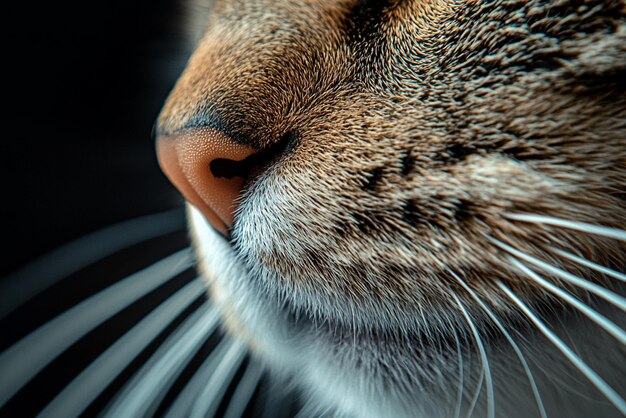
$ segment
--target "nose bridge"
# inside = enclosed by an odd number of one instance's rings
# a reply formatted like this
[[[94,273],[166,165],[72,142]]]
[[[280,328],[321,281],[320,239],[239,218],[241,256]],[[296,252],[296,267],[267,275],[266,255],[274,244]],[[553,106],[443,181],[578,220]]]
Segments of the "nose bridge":
[[[324,24],[317,22],[305,23],[296,16],[286,15],[284,11],[278,9],[277,14],[285,18],[279,24],[293,29],[273,34],[278,23],[264,15],[264,20],[255,21],[254,35],[244,28],[235,30],[227,25],[217,25],[209,30],[190,59],[187,66],[168,98],[159,117],[158,127],[161,132],[175,132],[198,126],[209,126],[228,133],[232,138],[259,148],[269,146],[294,124],[303,124],[307,122],[310,109],[322,105],[320,100],[329,101],[331,95],[324,93],[346,77],[349,68],[337,64],[343,61],[344,46],[336,45],[336,39],[322,31]],[[303,13],[300,6],[293,6],[299,13]]]
[[[226,134],[211,128],[190,129],[179,134],[159,136],[157,140],[157,152],[160,165],[167,176],[189,202],[201,211],[209,223],[224,235],[228,235],[228,230],[232,225],[237,200],[246,180],[240,176],[221,176],[211,170],[211,163],[218,161],[232,162],[241,161],[255,153],[255,149],[238,143],[229,138]]]
[[[201,128],[208,127],[224,132],[222,120],[217,120],[218,115],[223,113],[213,108],[219,100],[219,90],[227,90],[232,82],[227,80],[229,73],[233,73],[236,68],[223,68],[217,58],[220,54],[214,50],[210,42],[205,40],[200,42],[167,98],[157,120],[157,131],[162,134],[168,135]]]

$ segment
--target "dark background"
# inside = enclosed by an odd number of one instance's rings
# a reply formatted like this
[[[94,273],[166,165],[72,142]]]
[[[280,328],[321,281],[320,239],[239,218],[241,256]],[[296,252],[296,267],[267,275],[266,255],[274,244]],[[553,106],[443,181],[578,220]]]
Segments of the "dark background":
[[[181,205],[182,200],[158,169],[151,132],[152,126],[165,99],[191,52],[192,42],[185,18],[191,11],[181,0],[118,0],[103,2],[24,2],[6,14],[4,64],[4,145],[2,173],[4,187],[2,203],[4,223],[2,277],[36,257],[89,232],[119,221]]]
[[[161,172],[157,163],[151,131],[158,112],[190,55],[197,28],[189,28],[186,17],[203,10],[194,10],[180,0],[116,0],[112,1],[23,2],[5,7],[4,20],[2,135],[2,261],[0,269],[0,283],[15,291],[29,285],[13,273],[38,257],[89,233],[122,221],[182,206],[183,200]],[[123,278],[188,245],[186,233],[182,230],[134,246],[100,260],[61,280],[48,283],[0,321],[0,352],[61,313]],[[168,297],[197,275],[191,267],[92,330],[51,362],[21,389],[0,411],[0,417],[30,417],[38,412],[105,349]],[[195,301],[160,334],[91,404],[82,416],[95,416],[181,322],[203,302],[201,298]],[[160,407],[165,409],[212,348],[210,339],[196,355]],[[12,294],[0,294],[4,300],[12,300]]]

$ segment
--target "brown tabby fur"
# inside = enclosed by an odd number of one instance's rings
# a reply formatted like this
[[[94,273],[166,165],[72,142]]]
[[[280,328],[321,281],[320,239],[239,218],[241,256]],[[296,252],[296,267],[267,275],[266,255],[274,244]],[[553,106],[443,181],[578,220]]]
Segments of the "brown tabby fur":
[[[283,298],[296,309],[316,318],[370,331],[380,328],[409,332],[463,323],[451,295],[455,292],[475,317],[482,317],[477,306],[450,275],[449,269],[462,276],[485,301],[506,318],[519,315],[495,284],[498,279],[535,304],[553,304],[542,290],[512,268],[504,253],[487,239],[492,236],[552,263],[611,286],[603,278],[553,255],[547,247],[557,245],[595,262],[624,270],[626,249],[623,243],[580,232],[510,220],[506,213],[538,214],[626,229],[626,3],[615,0],[494,1],[402,0],[382,2],[349,0],[249,1],[217,0],[206,32],[163,110],[158,129],[167,134],[206,125],[223,130],[235,140],[260,149],[283,144],[281,150],[246,187],[233,229],[233,245],[248,265],[275,276]],[[564,287],[560,279],[546,277]]]

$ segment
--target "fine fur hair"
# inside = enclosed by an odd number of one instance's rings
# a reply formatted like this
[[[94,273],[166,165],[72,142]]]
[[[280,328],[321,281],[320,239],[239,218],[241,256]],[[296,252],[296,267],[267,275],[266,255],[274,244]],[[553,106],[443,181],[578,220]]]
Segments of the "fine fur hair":
[[[624,325],[623,272],[626,266],[626,3],[610,0],[453,1],[449,0],[307,0],[289,1],[217,0],[211,11],[207,30],[163,110],[157,127],[162,135],[207,126],[226,133],[235,141],[255,148],[275,150],[242,192],[229,242],[213,230],[196,210],[190,207],[191,230],[210,293],[223,312],[225,326],[275,371],[292,377],[311,400],[311,414],[342,417],[565,416],[621,416],[620,401],[626,394],[626,364],[622,330],[606,333],[607,327]],[[567,345],[589,369],[577,367],[548,334]],[[572,298],[605,319],[605,328],[587,317]],[[603,379],[593,381],[588,369]]]

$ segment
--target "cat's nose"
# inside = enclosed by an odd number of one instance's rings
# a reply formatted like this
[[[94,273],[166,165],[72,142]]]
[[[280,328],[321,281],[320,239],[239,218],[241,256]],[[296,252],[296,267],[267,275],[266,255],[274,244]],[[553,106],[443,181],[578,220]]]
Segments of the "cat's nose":
[[[253,148],[239,144],[220,131],[208,128],[199,128],[168,136],[159,136],[157,140],[158,159],[162,169],[172,182],[189,202],[201,211],[210,224],[222,234],[228,236],[238,198],[243,188],[248,170],[245,160],[257,151]]]

